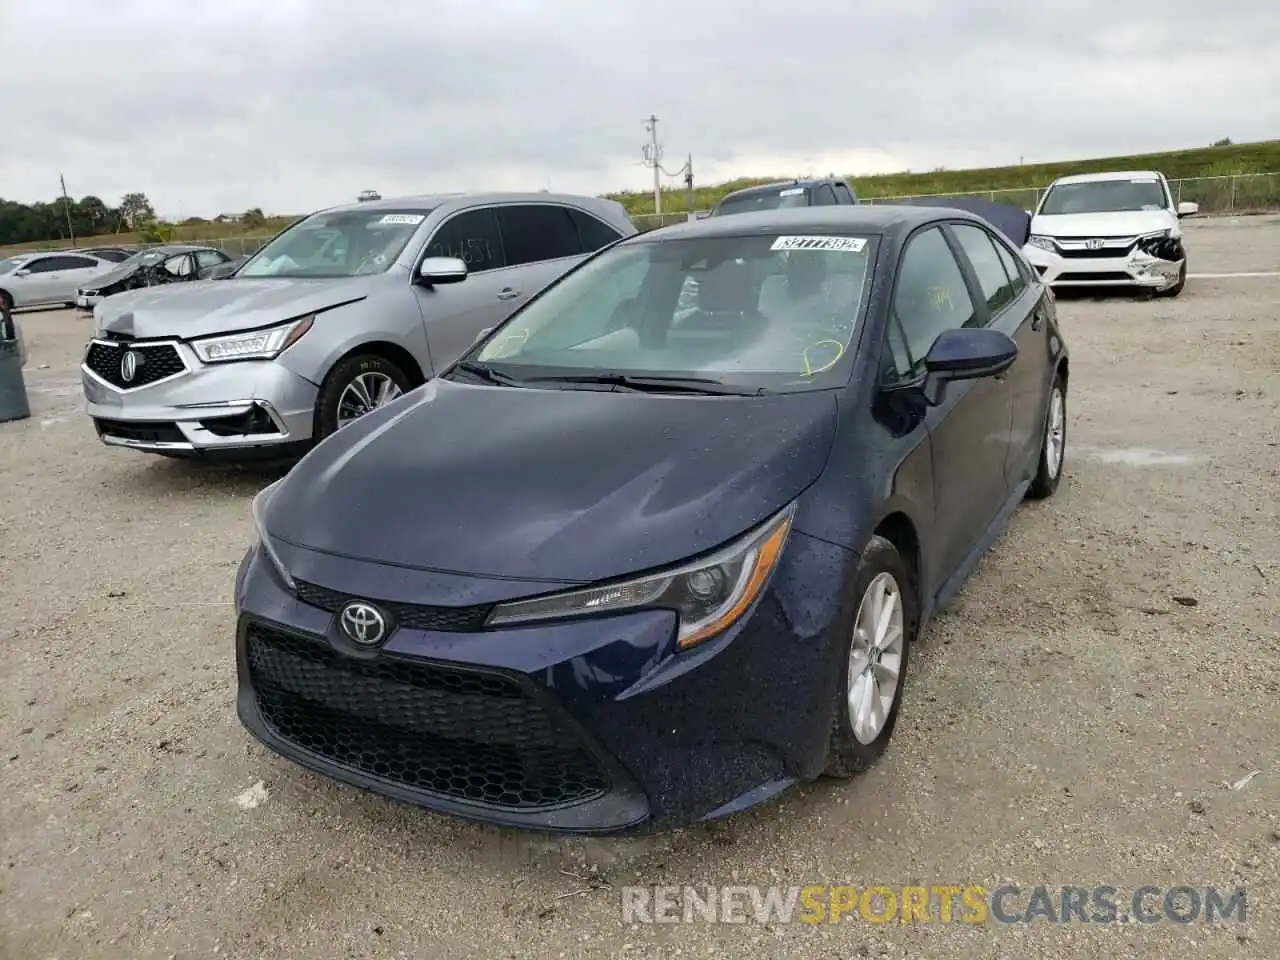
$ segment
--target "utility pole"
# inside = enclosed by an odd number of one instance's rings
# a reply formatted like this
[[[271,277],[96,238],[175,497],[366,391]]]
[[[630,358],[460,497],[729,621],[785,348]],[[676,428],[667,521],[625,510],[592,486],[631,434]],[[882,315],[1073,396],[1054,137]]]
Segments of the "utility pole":
[[[695,219],[692,157],[690,152],[687,158],[685,169],[685,183],[687,190],[687,206],[688,218],[691,222]]]
[[[64,176],[60,172],[60,181],[62,196],[64,203],[64,209],[71,245],[75,247],[75,238],[71,215],[70,202],[67,193]]]
[[[661,215],[661,196],[660,165],[662,157],[662,149],[657,137],[657,125],[659,118],[652,114],[645,121],[645,128],[650,134],[650,142],[644,146],[643,152],[645,163],[653,169],[653,180],[655,215]]]

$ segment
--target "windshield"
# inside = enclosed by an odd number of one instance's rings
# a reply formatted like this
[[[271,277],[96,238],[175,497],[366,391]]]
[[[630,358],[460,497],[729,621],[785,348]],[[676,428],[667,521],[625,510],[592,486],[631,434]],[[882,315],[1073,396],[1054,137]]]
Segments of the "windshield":
[[[1127,179],[1060,184],[1049,190],[1039,211],[1039,215],[1058,215],[1087,213],[1152,211],[1164,209],[1169,205],[1162,186],[1157,180],[1148,177]]]
[[[863,308],[877,242],[868,237],[755,235],[627,243],[604,252],[532,301],[468,358],[516,380],[537,376],[629,375],[637,377],[693,378],[737,387],[772,390],[800,390],[840,383],[846,354]]]
[[[808,206],[809,200],[805,187],[791,187],[775,188],[728,196],[722,200],[716,211],[717,216],[755,211]]]
[[[0,261],[0,275],[8,274],[19,267],[25,261],[14,259],[5,259]]]
[[[389,269],[431,210],[427,209],[406,210],[366,209],[315,214],[297,223],[268,243],[238,271],[237,278],[270,277],[308,278],[340,278],[382,273]]]

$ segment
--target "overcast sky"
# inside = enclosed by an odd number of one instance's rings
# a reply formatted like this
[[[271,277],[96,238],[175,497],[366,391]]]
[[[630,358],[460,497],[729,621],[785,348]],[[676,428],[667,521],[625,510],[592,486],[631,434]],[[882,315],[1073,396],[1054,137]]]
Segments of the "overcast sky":
[[[28,202],[56,196],[60,171],[72,195],[96,194],[114,204],[125,191],[145,191],[161,215],[207,216],[259,206],[272,213],[296,213],[351,199],[364,187],[392,194],[478,188],[584,191],[651,187],[650,173],[640,163],[644,116],[657,113],[667,168],[676,170],[691,151],[699,183],[756,175],[956,168],[1203,145],[1226,135],[1238,142],[1280,136],[1280,3],[1275,0],[1164,0],[1154,5],[1081,0],[1056,4],[990,0],[813,0],[793,6],[725,0],[470,0],[211,0],[0,0],[0,197]]]

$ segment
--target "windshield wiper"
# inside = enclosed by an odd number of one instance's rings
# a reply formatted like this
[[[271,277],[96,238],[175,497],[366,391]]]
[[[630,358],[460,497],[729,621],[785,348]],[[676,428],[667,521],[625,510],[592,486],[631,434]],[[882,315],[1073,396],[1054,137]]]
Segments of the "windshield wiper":
[[[524,381],[498,371],[486,364],[475,361],[464,360],[457,363],[453,369],[467,373],[479,378],[487,383],[504,386],[519,386]]]
[[[767,392],[764,388],[736,386],[711,378],[653,375],[640,375],[612,372],[602,372],[591,374],[567,374],[530,377],[525,382],[552,382],[609,385],[625,389],[648,392],[690,393],[708,395],[759,395]]]

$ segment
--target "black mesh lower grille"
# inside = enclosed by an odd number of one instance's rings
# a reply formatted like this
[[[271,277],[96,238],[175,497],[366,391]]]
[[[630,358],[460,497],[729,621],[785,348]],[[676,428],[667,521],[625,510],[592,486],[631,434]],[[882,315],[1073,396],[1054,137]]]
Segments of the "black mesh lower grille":
[[[450,632],[475,632],[481,630],[492,609],[491,605],[460,607],[430,606],[386,601],[351,595],[305,581],[296,581],[296,592],[302,602],[333,613],[350,600],[364,600],[375,602],[393,617],[397,626],[416,630]]]
[[[316,755],[369,776],[455,800],[515,810],[531,810],[583,801],[603,795],[610,788],[606,775],[578,737],[532,697],[516,681],[497,674],[448,667],[384,655],[370,661],[341,656],[320,640],[313,640],[250,624],[246,640],[248,668],[257,703],[266,722],[279,736]]]
[[[135,441],[155,443],[186,443],[186,437],[174,422],[128,421],[118,421],[98,418],[94,421],[101,435]]]

